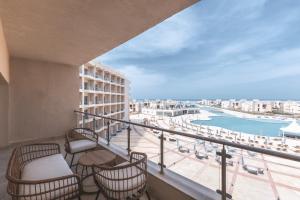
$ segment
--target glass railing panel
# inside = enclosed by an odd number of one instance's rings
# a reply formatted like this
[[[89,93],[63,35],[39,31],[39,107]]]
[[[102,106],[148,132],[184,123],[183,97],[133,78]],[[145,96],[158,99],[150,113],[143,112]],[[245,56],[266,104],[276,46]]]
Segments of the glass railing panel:
[[[241,200],[246,199],[255,199],[259,200],[272,199],[300,199],[300,163],[293,161],[263,154],[245,150],[239,150],[234,157],[236,157],[238,163],[234,170],[227,168],[227,175],[232,174],[231,178],[228,178],[227,185],[230,185],[226,192],[232,195],[233,199]]]
[[[136,135],[137,135],[136,141],[135,142],[131,144],[131,149],[135,151],[139,151],[143,152],[147,154],[148,160],[150,160],[155,163],[159,163],[160,157],[160,147],[159,149],[160,142],[158,136],[153,134],[153,130],[147,128],[136,126],[132,126],[132,133]]]
[[[123,126],[124,125],[120,125],[120,127],[116,127],[115,129],[111,131],[111,138],[110,143],[116,145],[124,150],[127,150],[128,143],[127,140],[128,142],[127,135],[128,137],[127,132],[127,125]]]
[[[147,119],[142,116],[135,118],[131,118],[132,122],[154,126],[154,129],[135,125],[130,125],[131,129],[130,136],[130,145],[131,151],[137,151],[144,152],[148,155],[148,159],[157,164],[161,162],[161,137],[162,133],[164,137],[163,144],[163,163],[167,169],[187,178],[208,188],[214,191],[221,190],[224,183],[224,172],[226,176],[226,191],[228,195],[237,200],[251,199],[300,199],[300,162],[293,161],[247,150],[245,149],[254,148],[251,150],[262,151],[256,147],[267,149],[262,153],[267,153],[268,146],[273,147],[270,149],[278,151],[279,142],[281,145],[280,153],[288,153],[291,155],[299,155],[300,149],[299,140],[293,140],[293,143],[288,141],[289,145],[281,144],[283,140],[274,140],[272,144],[264,138],[257,138],[257,142],[245,139],[244,141],[229,134],[223,133],[226,136],[221,138],[218,142],[222,143],[233,141],[232,145],[239,143],[249,145],[248,147],[241,147],[237,148],[233,147],[193,138],[193,135],[206,135],[193,127],[184,126],[173,124],[168,118],[160,117],[151,117]],[[115,144],[123,149],[127,149],[128,141],[127,130],[124,129],[112,137],[111,143]],[[185,133],[191,133],[190,137],[183,136],[172,134],[167,131],[162,132],[162,129],[174,130]],[[224,164],[220,152],[226,152],[226,171],[222,171]],[[218,138],[216,134],[207,134],[206,140],[212,140],[207,137]],[[270,151],[269,154],[274,154]]]
[[[221,171],[220,164],[216,160],[216,153],[217,147],[213,148],[211,144],[207,142],[197,141],[198,140],[178,136],[176,142],[172,144],[174,148],[175,146],[175,151],[167,153],[166,157],[166,168],[174,172],[206,187],[215,191],[220,189],[220,180],[221,176],[220,171]],[[168,140],[167,143],[171,143]]]
[[[147,153],[148,159],[156,163],[158,163],[159,157],[159,141],[156,137],[149,135],[149,129],[145,129],[145,128],[133,125],[130,125],[130,147],[131,151],[135,151]],[[119,147],[125,150],[127,150],[128,144],[128,131],[127,129],[128,125],[125,125],[125,129],[122,129],[122,131],[116,133],[111,139],[110,143],[116,145]]]

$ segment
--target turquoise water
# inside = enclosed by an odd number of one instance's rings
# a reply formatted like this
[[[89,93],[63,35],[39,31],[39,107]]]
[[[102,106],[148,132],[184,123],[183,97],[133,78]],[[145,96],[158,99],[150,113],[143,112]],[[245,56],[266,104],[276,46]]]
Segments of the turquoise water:
[[[286,122],[278,120],[264,119],[250,119],[240,118],[230,115],[210,110],[208,111],[213,112],[217,114],[219,116],[214,116],[210,117],[212,119],[210,120],[197,120],[193,121],[193,123],[201,125],[215,126],[225,128],[234,131],[247,133],[252,134],[268,136],[276,136],[280,135],[280,128],[287,126],[291,122]]]

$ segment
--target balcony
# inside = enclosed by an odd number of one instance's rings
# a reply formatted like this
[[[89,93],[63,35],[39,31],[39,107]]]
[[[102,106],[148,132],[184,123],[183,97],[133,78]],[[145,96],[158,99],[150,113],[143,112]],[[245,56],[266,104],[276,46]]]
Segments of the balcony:
[[[78,107],[78,67],[96,56],[101,55],[148,29],[193,4],[197,1],[191,0],[157,1],[135,1],[131,3],[125,3],[121,1],[117,4],[107,1],[92,1],[90,5],[83,1],[72,2],[68,1],[60,1],[45,5],[45,1],[1,1],[0,12],[0,58],[1,62],[0,75],[0,147],[0,168],[1,173],[0,200],[12,199],[7,195],[7,182],[4,174],[12,148],[20,144],[31,142],[54,142],[60,144],[60,149],[64,154],[64,133],[81,121],[72,115],[72,111]],[[165,152],[157,154],[157,147],[152,149],[154,154],[149,155],[149,190],[154,199],[215,199],[219,197],[214,191],[176,174],[168,169],[164,169],[164,163],[168,164],[163,156]],[[135,143],[144,144],[139,133],[133,133],[131,139],[127,141],[126,129],[120,135],[125,136],[123,142],[117,135],[110,140],[100,139],[99,143],[124,159],[128,159],[127,151],[121,148],[124,142],[130,141],[129,150],[135,148]],[[80,124],[93,127],[94,117],[85,118]],[[156,154],[162,161],[160,166],[151,161]],[[165,148],[169,148],[167,143],[155,137],[156,140],[166,145]],[[83,195],[82,199],[94,199],[95,195],[90,197]],[[93,92],[93,88],[84,88]],[[86,75],[94,78],[93,74]],[[118,137],[119,141],[113,141]],[[124,79],[121,83],[124,85]]]
[[[103,76],[101,75],[96,74],[95,77],[96,79],[103,80]]]
[[[98,92],[102,92],[104,90],[100,87],[95,87],[95,91]]]
[[[116,125],[120,122],[131,128],[117,133],[111,132],[107,132],[103,139],[110,149],[119,153],[119,155],[127,155],[131,151],[139,151],[147,153],[149,161],[149,173],[153,176],[167,182],[180,190],[184,193],[190,191],[189,196],[196,199],[208,198],[217,199],[223,198],[244,199],[246,196],[252,199],[271,199],[288,195],[293,199],[300,197],[295,193],[299,189],[288,182],[283,182],[283,180],[297,180],[292,175],[300,173],[300,158],[298,153],[291,153],[281,152],[230,142],[226,138],[228,137],[221,138],[217,135],[206,135],[200,131],[198,135],[192,135],[187,133],[189,129],[194,129],[194,127],[185,127],[186,132],[181,132],[162,128],[152,125],[145,125],[143,121],[136,122],[134,121],[129,122],[112,117],[100,117],[106,120],[111,119],[110,127]],[[276,189],[272,190],[271,186]]]

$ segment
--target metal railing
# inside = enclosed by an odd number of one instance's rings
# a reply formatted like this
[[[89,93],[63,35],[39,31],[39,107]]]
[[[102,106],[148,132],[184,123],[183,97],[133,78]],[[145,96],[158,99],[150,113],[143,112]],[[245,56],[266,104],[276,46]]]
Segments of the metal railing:
[[[242,144],[235,143],[220,139],[191,134],[173,130],[162,128],[155,126],[147,125],[130,121],[123,120],[95,114],[79,111],[75,110],[74,112],[83,115],[83,120],[87,116],[93,117],[93,126],[95,128],[96,118],[101,118],[107,120],[106,125],[107,126],[106,131],[106,137],[107,145],[110,145],[110,139],[111,141],[110,132],[110,124],[113,122],[120,122],[128,125],[127,130],[127,151],[129,156],[131,151],[130,145],[131,143],[131,129],[129,125],[133,125],[151,129],[154,130],[161,131],[161,135],[159,136],[160,142],[160,156],[158,165],[160,166],[160,173],[164,174],[164,168],[166,167],[164,163],[164,143],[165,139],[164,134],[165,132],[177,135],[186,137],[210,142],[222,145],[222,148],[220,152],[216,152],[217,155],[221,157],[221,189],[216,191],[218,193],[222,196],[222,200],[229,199],[233,197],[226,192],[226,167],[227,163],[226,159],[231,158],[231,155],[227,153],[225,146],[229,146],[232,147],[264,154],[281,158],[295,161],[300,162],[300,156],[290,154],[266,149],[259,148]]]

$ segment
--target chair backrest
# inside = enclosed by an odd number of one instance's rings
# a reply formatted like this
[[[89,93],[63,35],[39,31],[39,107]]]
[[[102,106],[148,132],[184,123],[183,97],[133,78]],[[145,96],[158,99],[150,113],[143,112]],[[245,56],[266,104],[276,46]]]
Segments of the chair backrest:
[[[96,166],[93,167],[94,174],[94,178],[101,191],[102,191],[105,197],[109,199],[138,199],[138,197],[142,196],[146,189],[147,179],[147,155],[143,153],[136,152],[132,152],[130,158],[130,162],[126,162],[122,164],[118,165],[114,167]]]
[[[93,141],[97,142],[98,140],[98,136],[95,132],[94,130],[87,128],[74,128],[70,130],[68,134],[69,134],[69,137],[72,137],[76,139],[79,138],[77,139],[82,139],[87,138]]]
[[[15,148],[12,153],[8,164],[6,173],[6,177],[8,181],[8,190],[10,194],[17,194],[18,192],[18,185],[21,181],[22,170],[27,163],[39,158],[51,155],[60,153],[60,149],[58,144],[51,143],[47,144],[45,143],[41,143],[43,144],[35,144],[21,145]]]
[[[65,150],[68,152],[70,152],[70,142],[76,140],[88,139],[94,141],[96,143],[98,143],[98,134],[94,133],[96,132],[91,129],[87,128],[73,128],[66,133],[65,138]]]

